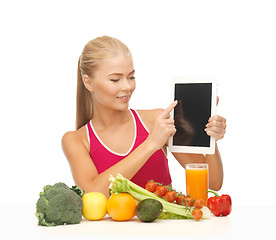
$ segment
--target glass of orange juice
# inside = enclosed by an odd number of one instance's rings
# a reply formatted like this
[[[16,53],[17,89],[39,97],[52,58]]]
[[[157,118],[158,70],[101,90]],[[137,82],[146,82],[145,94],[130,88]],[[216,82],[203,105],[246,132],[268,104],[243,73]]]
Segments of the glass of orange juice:
[[[203,200],[205,205],[206,205],[208,197],[208,193],[205,191],[208,191],[208,185],[209,181],[208,174],[208,164],[205,164],[198,163],[194,164],[187,164],[185,165],[186,171],[185,169],[186,177],[186,194],[190,196],[192,198],[196,200],[197,199],[201,199]]]

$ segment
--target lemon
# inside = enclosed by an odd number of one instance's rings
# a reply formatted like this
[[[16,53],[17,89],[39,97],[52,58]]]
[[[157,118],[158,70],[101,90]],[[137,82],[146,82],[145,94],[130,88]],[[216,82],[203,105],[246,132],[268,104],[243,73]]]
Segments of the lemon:
[[[106,215],[107,211],[107,199],[105,195],[99,192],[91,192],[84,194],[82,198],[83,202],[83,207],[82,209],[83,217],[87,219],[88,220],[99,220],[103,218]]]

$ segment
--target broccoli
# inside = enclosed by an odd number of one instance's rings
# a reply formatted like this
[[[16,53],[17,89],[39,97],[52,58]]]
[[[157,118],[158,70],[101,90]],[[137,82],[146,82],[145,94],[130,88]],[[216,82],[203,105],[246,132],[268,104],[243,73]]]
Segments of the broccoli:
[[[65,184],[60,182],[53,185],[47,185],[43,188],[44,192],[40,192],[40,196],[36,204],[36,212],[35,214],[38,219],[38,225],[45,226],[52,226],[68,224],[77,224],[81,222],[82,218],[82,210],[83,204],[82,197],[85,192],[78,187],[74,185],[71,189]]]

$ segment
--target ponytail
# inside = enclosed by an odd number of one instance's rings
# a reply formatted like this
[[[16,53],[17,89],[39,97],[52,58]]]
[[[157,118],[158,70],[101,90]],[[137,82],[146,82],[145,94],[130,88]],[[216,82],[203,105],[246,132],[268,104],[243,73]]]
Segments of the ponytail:
[[[91,93],[87,89],[84,84],[82,80],[82,76],[80,66],[80,58],[78,62],[77,81],[77,88],[76,107],[76,129],[79,129],[92,119],[92,98]]]

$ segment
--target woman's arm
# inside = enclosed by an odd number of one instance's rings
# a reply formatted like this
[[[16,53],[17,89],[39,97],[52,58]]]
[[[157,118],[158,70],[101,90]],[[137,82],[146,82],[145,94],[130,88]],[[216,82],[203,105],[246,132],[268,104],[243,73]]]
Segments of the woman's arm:
[[[182,166],[184,168],[185,168],[185,164],[194,163],[206,163],[208,164],[209,174],[209,188],[213,190],[217,191],[221,188],[223,181],[223,167],[220,154],[216,143],[215,151],[215,154],[211,155],[206,154],[208,155],[205,156],[201,154],[197,154],[179,153],[172,153],[174,156]]]
[[[108,197],[108,191],[110,183],[109,178],[110,174],[115,176],[120,172],[125,178],[131,179],[150,157],[155,151],[155,150],[147,139],[130,154],[125,158],[105,171],[100,174],[98,174],[97,170],[93,162],[90,157],[89,153],[86,148],[76,135],[75,132],[68,132],[63,136],[62,141],[62,145],[64,153],[68,160],[75,183],[86,192],[101,192]]]
[[[211,155],[194,154],[178,153],[172,153],[175,157],[182,166],[185,167],[185,164],[192,163],[207,163],[209,168],[209,188],[217,191],[221,188],[223,181],[223,167],[221,158],[218,147],[216,142],[215,153]],[[217,115],[211,117],[206,125],[206,130],[207,135],[214,137],[217,141],[223,138],[225,133],[226,125],[226,120],[224,117]]]
[[[156,118],[147,139],[126,157],[119,162],[100,174],[98,174],[97,170],[90,157],[88,150],[76,132],[67,132],[62,139],[62,145],[64,153],[68,160],[75,183],[81,188],[87,192],[101,192],[107,196],[110,183],[109,178],[111,173],[114,177],[120,172],[125,178],[131,179],[147,161],[153,153],[162,147],[166,142],[168,138],[174,134],[176,130],[172,121],[174,120],[168,119],[170,111],[175,107],[176,103],[174,102],[166,109],[161,112]]]

